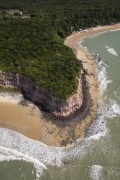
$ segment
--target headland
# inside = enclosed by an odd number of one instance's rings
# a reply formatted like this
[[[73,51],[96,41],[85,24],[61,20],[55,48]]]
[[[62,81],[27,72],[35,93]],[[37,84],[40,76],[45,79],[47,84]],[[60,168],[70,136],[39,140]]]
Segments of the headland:
[[[66,111],[61,111],[63,116],[57,111],[53,113],[44,112],[40,110],[34,105],[30,106],[29,107],[29,103],[20,103],[21,101],[16,97],[16,101],[8,92],[9,96],[2,93],[0,97],[0,109],[2,109],[3,115],[0,120],[1,127],[6,127],[23,134],[31,138],[41,141],[46,144],[55,146],[59,146],[69,144],[75,142],[76,140],[84,137],[85,133],[89,126],[96,118],[97,108],[100,102],[101,97],[99,91],[99,85],[97,71],[97,65],[95,60],[91,54],[87,52],[85,48],[80,45],[79,42],[88,37],[96,35],[96,34],[106,32],[110,30],[115,30],[120,28],[120,24],[115,24],[115,25],[92,28],[74,33],[65,40],[65,45],[69,46],[75,52],[77,59],[81,60],[83,65],[83,69],[81,73],[80,79],[78,79],[79,85],[76,94],[70,97],[75,100],[71,102],[72,105],[70,109],[69,114],[65,113]],[[15,100],[10,102],[10,97]],[[24,125],[27,121],[28,123],[25,128]],[[38,123],[34,123],[35,118]],[[5,71],[2,75],[5,77]],[[11,119],[9,117],[11,113]],[[10,73],[8,76],[10,77]],[[76,102],[78,103],[76,106]],[[7,81],[8,84],[8,78]],[[11,110],[14,109],[14,111]],[[23,119],[23,121],[20,120]],[[29,87],[28,90],[29,92]],[[33,97],[36,98],[38,97]]]

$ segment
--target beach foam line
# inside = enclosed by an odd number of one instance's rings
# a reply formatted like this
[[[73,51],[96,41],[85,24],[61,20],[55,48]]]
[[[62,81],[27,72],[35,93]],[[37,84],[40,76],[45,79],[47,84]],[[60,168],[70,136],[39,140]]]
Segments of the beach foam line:
[[[48,166],[62,166],[66,164],[67,163],[71,163],[75,159],[79,157],[79,159],[81,159],[85,157],[85,155],[89,153],[89,149],[91,149],[95,147],[95,144],[93,140],[91,139],[87,139],[79,140],[75,145],[73,144],[66,147],[56,147],[48,146],[38,141],[33,140],[26,137],[20,134],[4,128],[0,128],[0,136],[1,138],[0,143],[0,147],[2,147],[2,151],[0,149],[0,158],[1,156],[1,151],[3,154],[1,159],[7,160],[8,157],[9,160],[12,159],[14,160],[15,158],[20,159],[21,159],[21,157],[28,161],[33,163],[34,161],[36,162],[35,167],[37,166],[37,162],[39,166],[38,170],[39,172],[39,168],[44,167],[44,168]],[[6,152],[4,158],[3,157],[4,153],[3,152]],[[6,148],[6,151],[4,151],[4,148]],[[7,150],[9,152],[8,155],[7,154]],[[40,168],[40,172],[41,174],[41,170]],[[38,163],[39,161],[40,163],[40,164]]]
[[[0,136],[1,138],[0,142],[0,146],[12,149],[16,151],[38,160],[44,164],[55,165],[59,166],[63,163],[61,161],[62,155],[61,148],[48,147],[48,146],[38,141],[33,140],[28,138],[23,135],[16,132],[14,132],[5,128],[0,128]]]
[[[98,73],[99,71],[98,77],[100,85],[100,91],[103,96],[103,100],[100,105],[97,113],[98,115],[98,117],[96,121],[92,123],[88,129],[86,136],[87,137],[89,137],[91,139],[99,140],[101,137],[106,135],[108,131],[107,127],[106,126],[105,118],[109,118],[111,119],[120,115],[120,107],[115,100],[110,99],[108,103],[104,102],[104,93],[106,90],[109,83],[113,83],[112,82],[111,80],[108,80],[107,73],[107,68],[108,68],[107,64],[102,61],[100,61],[100,63],[98,65]]]
[[[95,32],[95,34],[93,34],[86,36],[82,36],[82,37],[78,39],[79,44],[81,44],[83,40],[83,39],[90,38],[95,38],[95,37],[100,35],[103,34],[110,32],[119,31],[120,31],[120,24],[114,24],[116,25],[113,25],[109,26],[111,25],[103,26],[102,26],[90,28],[90,31],[89,32]],[[86,32],[87,32],[89,31],[83,30],[79,32],[81,36],[82,32],[84,34]],[[117,53],[113,52],[113,50],[111,51],[115,54],[112,55],[115,55]],[[112,28],[115,27],[115,29],[109,29]]]
[[[106,135],[108,131],[106,125],[105,117],[106,111],[106,105],[105,107],[104,102],[102,102],[98,109],[97,113],[97,117],[96,121],[93,122],[89,127],[86,133],[86,138],[94,139],[95,140],[99,140],[101,137],[106,136]]]
[[[107,73],[107,71],[108,65],[101,60],[99,61],[101,62],[96,62],[98,66],[97,67],[98,78],[99,84],[100,94],[101,92],[102,98],[101,103],[97,111],[97,117],[96,121],[93,122],[89,127],[86,133],[86,138],[94,139],[95,140],[99,140],[101,137],[106,136],[108,130],[107,129],[105,119],[106,116],[104,115],[108,114],[106,112],[107,108],[106,110],[106,105],[104,101],[104,94],[107,89],[108,85],[109,84],[113,82],[110,80],[108,80]]]
[[[92,165],[94,166],[90,167],[90,176],[92,179],[93,180],[102,180],[103,179],[102,176],[103,167],[99,165]]]
[[[106,126],[105,118],[107,117],[112,118],[120,115],[120,108],[116,102],[112,100],[108,105],[104,102],[105,97],[104,96],[105,91],[107,90],[108,84],[112,83],[112,81],[110,80],[108,80],[107,72],[107,68],[109,68],[109,66],[101,60],[99,61],[101,62],[96,62],[98,66],[97,65],[97,69],[99,85],[100,92],[103,98],[100,105],[98,110],[97,113],[97,117],[96,121],[91,124],[88,129],[86,134],[86,138],[94,139],[95,140],[99,140],[101,137],[106,135],[108,131],[107,127]],[[109,48],[108,46],[105,48]],[[82,43],[82,42],[83,41],[79,42]],[[82,47],[82,44],[81,45]],[[84,49],[84,46],[83,47]]]
[[[110,30],[110,32],[120,31],[120,28],[114,30]]]
[[[93,122],[89,127],[86,133],[86,136],[85,137],[90,139],[99,140],[101,137],[106,135],[107,131],[107,129],[105,119],[105,110],[106,110],[104,106],[103,100],[102,98],[101,103],[98,109],[97,113],[97,117],[96,121]],[[98,75],[99,87],[100,93],[102,96],[103,99],[104,95],[104,94],[108,86],[108,84],[112,83],[112,81],[110,80],[108,80],[107,73],[107,69],[109,66],[101,60],[100,61],[99,63],[97,59],[96,60],[97,68],[96,70]],[[79,40],[78,42],[79,46],[85,49],[86,51],[86,47],[84,47],[82,43],[83,43],[83,40]],[[87,47],[87,52],[89,52],[89,50]]]
[[[0,145],[4,148],[9,148],[18,152],[19,153],[21,153],[33,158],[34,159],[36,159],[44,164],[45,166],[50,165],[55,165],[60,166],[67,162],[68,162],[77,157],[83,158],[88,152],[89,154],[89,146],[91,149],[95,147],[95,142],[94,144],[93,139],[99,140],[99,138],[97,138],[101,136],[101,134],[93,135],[93,138],[87,138],[82,141],[83,140],[79,140],[77,141],[79,142],[74,145],[64,148],[53,147],[49,147],[46,145],[37,141],[32,140],[18,133],[13,132],[7,129],[1,128],[0,129],[0,138],[1,136]],[[104,82],[101,86],[102,91],[106,90],[107,86],[107,84],[111,82],[107,79],[107,75],[105,72],[107,71],[103,71],[103,75],[100,75],[99,81],[104,80]],[[104,120],[104,115],[100,115],[101,119],[103,118]],[[104,88],[104,84],[106,83],[106,85]],[[104,66],[103,64],[103,66],[102,69]]]
[[[99,140],[100,138],[101,137],[106,135],[108,131],[107,127],[106,126],[105,118],[109,118],[111,119],[120,115],[120,107],[115,100],[110,99],[108,103],[104,101],[104,93],[106,90],[109,83],[113,83],[112,82],[111,80],[108,80],[107,73],[107,65],[103,62],[101,61],[98,65],[99,71],[98,80],[99,78],[100,86],[100,90],[103,96],[103,99],[100,106],[99,107],[97,114],[98,117],[96,121],[92,123],[88,129],[87,133],[87,137]]]
[[[112,83],[112,81],[110,80],[108,80],[107,73],[107,69],[108,65],[102,61],[101,60],[98,64],[98,75],[99,87],[101,94],[105,94],[103,93],[107,90],[108,84]]]
[[[105,94],[104,93],[106,90],[109,83],[113,83],[112,82],[111,80],[108,80],[106,68],[109,67],[107,64],[102,61],[98,62],[100,63],[96,62],[98,64],[97,69],[98,77],[99,85],[100,83],[99,87],[101,94]],[[83,40],[79,41],[78,42],[78,43],[81,47],[85,49],[85,51],[89,52],[89,50],[86,46],[85,48],[82,44],[83,42]]]
[[[106,91],[108,84],[112,83],[112,81],[110,80],[108,80],[107,73],[107,67],[110,67],[108,65],[101,60],[98,64],[98,62],[95,62],[99,65],[97,67],[98,79],[99,83],[99,87],[101,94],[105,94],[103,93]],[[89,52],[89,50],[86,46],[85,48],[82,44],[83,42],[83,40],[79,41],[78,43],[81,47],[85,49],[85,51]]]
[[[101,137],[103,137],[107,134],[105,132],[103,133],[98,133],[89,137],[89,139],[91,139],[99,141]]]
[[[106,124],[105,120],[105,116],[99,116],[99,117],[96,121],[92,123],[88,129],[86,134],[86,138],[97,140],[98,140],[102,137],[106,136],[107,132]]]
[[[107,112],[105,116],[111,119],[112,118],[119,116],[120,116],[120,105],[118,105],[116,101],[111,99],[110,98],[109,103],[106,107],[106,112]]]
[[[39,179],[42,175],[44,170],[47,169],[45,165],[36,159],[33,158],[21,153],[16,151],[17,150],[13,150],[9,148],[7,148],[0,146],[0,162],[5,161],[21,160],[27,161],[28,162],[33,163],[33,164],[36,169],[36,179]]]
[[[105,46],[105,47],[109,53],[115,56],[118,56],[117,52],[115,51],[116,50],[108,46]]]
[[[96,63],[98,64],[97,70],[98,74],[99,86],[100,92],[102,96],[102,101],[97,113],[98,115],[98,116],[97,120],[90,125],[88,129],[86,139],[94,139],[99,140],[101,136],[105,136],[108,130],[106,126],[106,123],[105,118],[111,116],[109,115],[113,115],[111,117],[115,116],[119,116],[119,109],[118,105],[115,104],[117,103],[107,105],[111,107],[109,108],[112,109],[112,114],[109,112],[107,112],[106,105],[106,97],[104,97],[104,94],[107,89],[108,85],[108,84],[112,83],[112,80],[109,80],[107,74],[107,68],[109,68],[109,65],[100,60],[101,61]],[[120,25],[116,25],[118,26],[114,27],[118,29],[110,30],[113,26],[105,26],[105,30],[104,32],[104,27],[93,28],[93,30],[91,31],[98,30],[103,29],[103,32],[98,31],[98,32],[96,31],[95,34],[89,35],[87,37],[85,36],[86,34],[82,37],[81,38],[78,36],[79,39],[76,42],[80,47],[85,49],[84,45],[82,44],[86,38],[94,38],[95,36],[99,36],[100,34],[105,33],[112,31],[116,31],[120,30]],[[117,52],[113,49],[108,46],[105,48],[107,49],[110,54],[111,52],[114,56],[118,56]],[[86,50],[89,52],[89,49]],[[114,114],[113,112],[114,109]]]

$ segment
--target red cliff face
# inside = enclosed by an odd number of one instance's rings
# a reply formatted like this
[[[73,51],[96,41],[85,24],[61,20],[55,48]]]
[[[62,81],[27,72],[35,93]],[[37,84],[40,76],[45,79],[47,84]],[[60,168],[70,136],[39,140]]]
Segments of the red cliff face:
[[[30,99],[32,102],[40,104],[42,106],[48,111],[56,116],[65,117],[67,117],[73,113],[81,107],[83,102],[82,83],[80,79],[79,80],[78,88],[76,93],[68,99],[66,100],[58,98],[52,95],[46,90],[42,88],[40,88],[34,85],[34,84],[30,79],[18,74],[6,72],[0,72],[0,86],[5,87],[16,87],[21,88],[24,92],[26,97]]]

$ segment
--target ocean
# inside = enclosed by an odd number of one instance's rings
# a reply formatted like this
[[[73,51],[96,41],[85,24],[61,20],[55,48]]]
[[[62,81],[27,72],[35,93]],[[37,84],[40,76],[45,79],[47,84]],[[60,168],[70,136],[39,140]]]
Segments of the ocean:
[[[78,140],[75,144],[65,147],[51,147],[44,144],[40,142],[30,139],[20,134],[4,128],[0,128],[0,180],[59,180],[120,180],[120,79],[119,75],[120,69],[120,31],[109,31],[111,32],[103,33],[86,39],[81,43],[90,52],[95,54],[99,54],[101,58],[96,71],[98,71],[99,76],[100,90],[102,98],[102,102],[98,108],[97,118],[95,122],[91,125],[86,134],[86,138],[82,140]]]

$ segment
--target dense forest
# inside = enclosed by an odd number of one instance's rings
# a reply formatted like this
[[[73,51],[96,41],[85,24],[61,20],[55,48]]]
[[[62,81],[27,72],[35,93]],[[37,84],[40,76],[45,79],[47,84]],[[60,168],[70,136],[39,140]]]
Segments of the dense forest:
[[[120,21],[120,0],[52,0],[0,0],[0,70],[10,71],[18,73],[30,77],[34,81],[37,86],[42,87],[50,91],[52,94],[62,98],[67,98],[75,92],[77,87],[77,78],[75,78],[79,76],[80,69],[82,65],[75,57],[74,53],[68,47],[64,46],[64,38],[68,36],[72,31],[76,31],[93,26],[100,25],[115,23]],[[16,14],[11,15],[9,10],[19,9],[23,13],[22,15]]]

